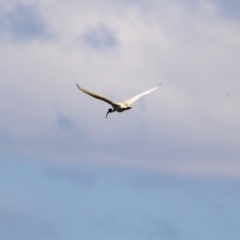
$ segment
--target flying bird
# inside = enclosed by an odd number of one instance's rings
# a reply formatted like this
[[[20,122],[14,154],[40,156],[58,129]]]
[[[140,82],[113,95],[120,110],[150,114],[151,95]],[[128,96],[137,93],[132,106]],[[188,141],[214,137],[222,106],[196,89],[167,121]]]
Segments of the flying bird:
[[[123,112],[123,111],[131,109],[130,105],[142,96],[150,93],[155,90],[159,88],[161,84],[160,84],[153,88],[149,90],[132,97],[129,99],[121,103],[115,103],[112,101],[104,97],[97,94],[91,92],[81,87],[77,84],[78,89],[87,94],[95,98],[106,102],[112,106],[113,107],[109,109],[106,115],[106,119],[109,113],[118,112]]]

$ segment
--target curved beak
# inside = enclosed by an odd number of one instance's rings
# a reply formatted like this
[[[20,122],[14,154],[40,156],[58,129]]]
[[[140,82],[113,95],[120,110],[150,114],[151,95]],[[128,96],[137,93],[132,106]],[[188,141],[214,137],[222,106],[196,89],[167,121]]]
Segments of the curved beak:
[[[106,115],[106,119],[107,117],[110,112],[110,111],[109,109]]]

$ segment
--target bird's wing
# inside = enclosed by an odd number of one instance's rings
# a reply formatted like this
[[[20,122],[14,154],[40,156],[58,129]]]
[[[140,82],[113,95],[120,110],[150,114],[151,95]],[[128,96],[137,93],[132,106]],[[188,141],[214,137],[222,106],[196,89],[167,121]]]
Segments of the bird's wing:
[[[128,106],[144,95],[148,94],[157,89],[162,85],[160,84],[155,87],[149,90],[139,94],[123,102],[124,105]]]
[[[91,92],[83,88],[82,88],[77,84],[76,84],[78,88],[78,89],[87,94],[95,98],[106,102],[110,104],[110,105],[114,105],[114,103],[110,100],[104,97]]]

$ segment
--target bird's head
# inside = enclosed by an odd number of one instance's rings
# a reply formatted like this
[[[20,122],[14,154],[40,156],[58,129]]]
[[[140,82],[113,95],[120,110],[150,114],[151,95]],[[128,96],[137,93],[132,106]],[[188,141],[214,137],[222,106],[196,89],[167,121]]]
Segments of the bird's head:
[[[113,109],[110,108],[107,113],[106,116],[107,119],[108,114],[113,112]]]

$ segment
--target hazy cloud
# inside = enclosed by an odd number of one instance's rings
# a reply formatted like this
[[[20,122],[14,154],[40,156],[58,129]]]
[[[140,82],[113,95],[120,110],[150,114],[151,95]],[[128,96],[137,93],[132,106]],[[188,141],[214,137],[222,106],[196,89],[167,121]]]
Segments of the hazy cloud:
[[[45,21],[42,17],[38,9],[35,5],[28,5],[18,4],[11,10],[4,10],[4,7],[0,11],[0,30],[2,37],[5,34],[9,35],[12,40],[17,41],[28,42],[32,40],[41,39],[50,39],[51,35]]]
[[[220,3],[221,7],[221,11],[223,15],[229,17],[227,18],[231,18],[239,21],[240,19],[240,2],[237,0],[232,0],[231,3],[226,2],[228,1],[222,0],[217,0],[214,2],[219,3]]]
[[[99,50],[115,48],[118,44],[118,43],[117,39],[115,35],[111,30],[106,27],[102,26],[99,26],[97,29],[88,31],[88,32],[84,34],[83,39],[84,42],[88,45],[94,49]]]

